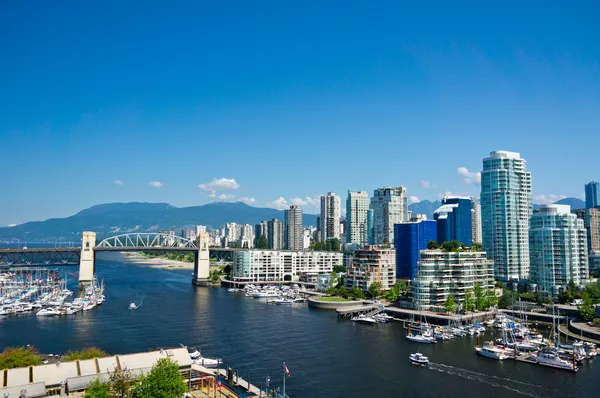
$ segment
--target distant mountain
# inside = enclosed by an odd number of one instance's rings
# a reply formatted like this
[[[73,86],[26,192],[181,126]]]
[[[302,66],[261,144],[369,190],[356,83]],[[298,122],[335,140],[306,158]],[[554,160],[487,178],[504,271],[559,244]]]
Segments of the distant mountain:
[[[71,217],[51,219],[39,222],[30,222],[11,227],[0,228],[0,240],[7,240],[16,239],[34,241],[53,241],[57,239],[79,241],[82,231],[96,231],[100,238],[128,232],[148,232],[164,230],[175,230],[178,234],[185,226],[200,225],[206,225],[213,228],[218,228],[229,222],[234,222],[242,224],[255,224],[261,221],[276,218],[283,220],[284,212],[274,209],[253,207],[240,202],[233,203],[225,202],[219,202],[198,206],[178,208],[165,203],[114,203],[97,205],[81,211]],[[303,218],[304,224],[316,226],[316,215],[304,214]]]
[[[414,203],[409,205],[408,207],[412,214],[426,214],[428,219],[433,219],[433,213],[437,208],[441,206],[441,201],[437,200],[433,202],[426,200],[422,200],[424,201]]]
[[[569,197],[570,198],[565,198],[558,201],[553,204],[559,204],[570,205],[571,209],[572,210],[585,208],[585,201],[581,200],[581,199]],[[533,206],[534,210],[536,210],[540,208],[540,204],[534,204]]]

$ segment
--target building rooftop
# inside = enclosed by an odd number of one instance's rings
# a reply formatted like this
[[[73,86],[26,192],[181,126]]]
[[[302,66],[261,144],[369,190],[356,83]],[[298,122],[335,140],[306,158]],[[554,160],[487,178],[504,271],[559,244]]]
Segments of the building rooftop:
[[[501,150],[497,151],[494,151],[490,152],[490,157],[488,158],[500,158],[517,159],[521,159],[520,154],[520,153]]]
[[[570,205],[556,204],[543,204],[545,205],[540,205],[539,212],[543,213],[560,214],[569,214],[571,213],[571,209]]]

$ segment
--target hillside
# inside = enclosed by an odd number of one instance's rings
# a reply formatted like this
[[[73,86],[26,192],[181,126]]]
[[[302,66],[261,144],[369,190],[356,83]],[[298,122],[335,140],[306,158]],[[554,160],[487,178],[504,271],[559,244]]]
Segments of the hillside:
[[[234,222],[244,224],[255,224],[261,221],[276,218],[283,220],[283,212],[275,209],[253,207],[240,202],[235,203],[219,202],[198,206],[177,208],[166,203],[120,203],[100,204],[84,210],[70,217],[51,219],[39,222],[30,222],[12,227],[0,228],[0,240],[10,240],[17,239],[29,241],[79,240],[83,231],[88,230],[97,232],[100,237],[104,237],[127,232],[148,232],[164,230],[174,230],[178,232],[185,226],[204,225],[215,228],[220,227],[229,222]],[[316,225],[316,215],[304,214],[304,225]]]

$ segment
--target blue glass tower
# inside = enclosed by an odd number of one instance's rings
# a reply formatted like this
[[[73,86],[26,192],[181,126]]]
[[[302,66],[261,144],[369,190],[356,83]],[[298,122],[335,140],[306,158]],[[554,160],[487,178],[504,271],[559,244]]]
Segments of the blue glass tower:
[[[403,223],[394,225],[394,246],[396,250],[396,277],[413,279],[416,277],[419,254],[420,250],[426,249],[429,241],[437,241],[437,235],[436,221],[430,220],[418,220],[420,221]]]
[[[446,241],[450,241],[455,240],[468,246],[472,246],[472,201],[470,198],[458,197],[447,197],[442,200],[442,206],[437,209],[434,213],[434,218],[437,222],[437,239],[440,244]]]
[[[591,209],[589,208],[600,207],[600,183],[593,181],[585,185],[585,192],[586,208]]]

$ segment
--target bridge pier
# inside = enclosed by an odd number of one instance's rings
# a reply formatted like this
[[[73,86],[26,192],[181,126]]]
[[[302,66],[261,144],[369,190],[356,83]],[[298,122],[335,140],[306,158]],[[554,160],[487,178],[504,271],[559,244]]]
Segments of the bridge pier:
[[[208,233],[202,231],[197,237],[196,242],[198,249],[194,257],[194,273],[192,283],[199,286],[207,286],[210,281],[210,270],[209,266],[210,262],[209,257],[209,248],[208,244],[209,240]]]
[[[79,279],[79,284],[80,288],[92,282],[95,274],[95,253],[94,249],[96,240],[96,233],[87,231],[83,232],[81,252],[80,256]]]

